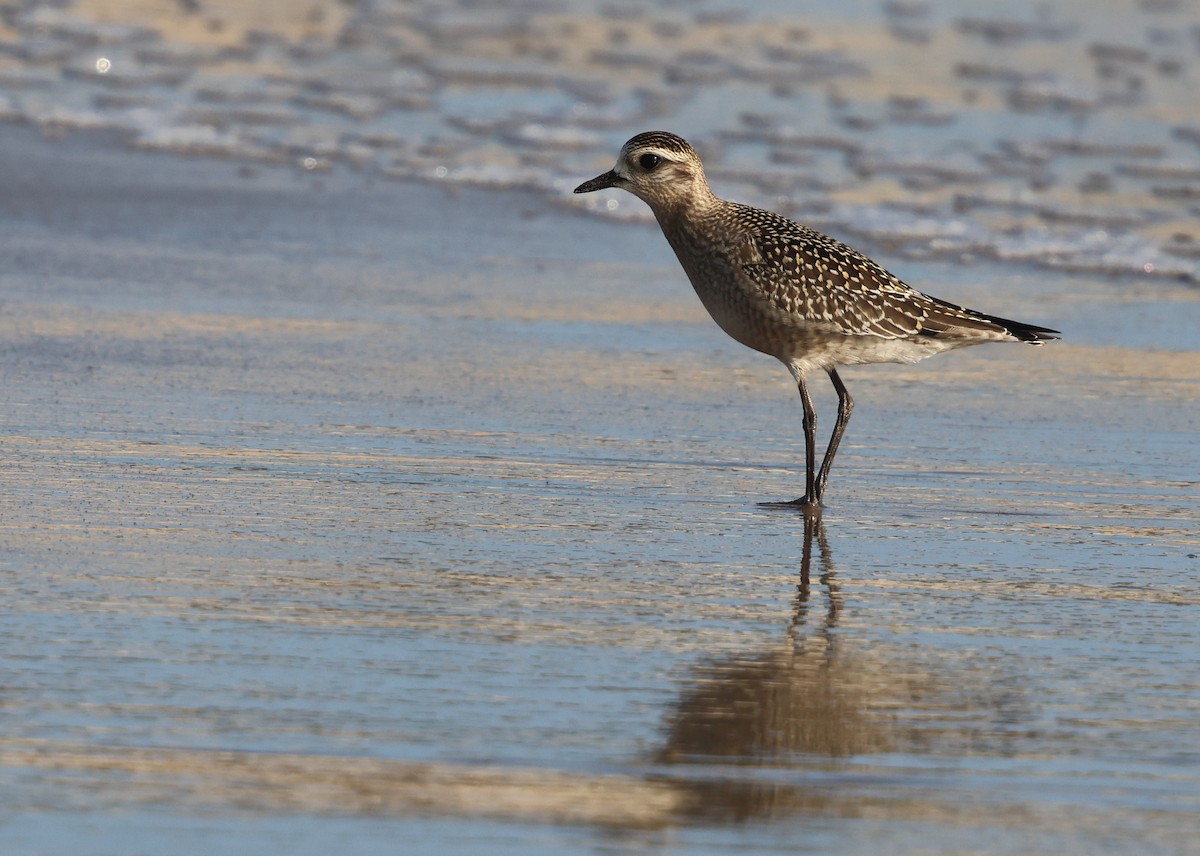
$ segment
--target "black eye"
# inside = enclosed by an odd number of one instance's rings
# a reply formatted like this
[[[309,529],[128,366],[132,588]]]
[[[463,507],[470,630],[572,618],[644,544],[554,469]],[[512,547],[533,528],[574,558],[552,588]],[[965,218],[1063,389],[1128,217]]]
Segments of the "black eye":
[[[646,170],[650,171],[657,167],[661,161],[661,159],[658,155],[652,154],[643,154],[638,161],[641,167]]]

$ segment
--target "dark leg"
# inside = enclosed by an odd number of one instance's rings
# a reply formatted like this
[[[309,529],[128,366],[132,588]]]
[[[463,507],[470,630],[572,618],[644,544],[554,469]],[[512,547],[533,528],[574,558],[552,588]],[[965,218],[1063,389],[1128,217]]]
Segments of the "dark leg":
[[[805,382],[801,376],[798,380],[798,386],[803,408],[803,428],[805,436],[806,464],[806,491],[804,497],[795,501],[795,504],[815,507],[820,505],[820,500],[815,481],[816,466],[815,461],[816,439],[816,412]]]
[[[819,504],[823,496],[833,460],[851,415],[854,406],[854,402],[835,369],[830,368],[828,372],[839,398],[839,406],[837,418],[825,456],[815,483],[815,501]],[[810,483],[809,492],[811,496],[814,488]]]

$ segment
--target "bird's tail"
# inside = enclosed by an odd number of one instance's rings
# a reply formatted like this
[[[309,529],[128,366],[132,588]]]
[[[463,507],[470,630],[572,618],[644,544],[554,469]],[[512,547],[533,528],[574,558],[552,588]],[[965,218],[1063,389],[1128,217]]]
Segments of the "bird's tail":
[[[1035,345],[1041,345],[1047,341],[1061,339],[1060,331],[993,316],[981,314],[981,317],[1004,328],[1007,332],[1021,341]]]
[[[942,308],[943,313],[933,311],[926,319],[926,326],[930,328],[927,332],[936,335],[940,333],[952,334],[951,330],[964,328],[982,330],[989,330],[995,333],[1005,333],[1022,342],[1041,346],[1045,341],[1061,339],[1060,331],[989,315],[935,298],[929,298],[932,302]]]

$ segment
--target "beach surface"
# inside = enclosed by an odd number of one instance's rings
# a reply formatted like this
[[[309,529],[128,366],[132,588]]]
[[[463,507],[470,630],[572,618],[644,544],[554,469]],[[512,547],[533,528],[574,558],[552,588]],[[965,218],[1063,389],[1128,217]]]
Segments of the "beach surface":
[[[120,127],[83,128],[21,117],[0,125],[0,365],[6,402],[0,413],[4,700],[0,733],[0,848],[5,854],[94,853],[880,853],[1194,853],[1200,819],[1200,291],[1186,266],[1190,208],[1129,221],[1126,248],[1175,247],[1170,275],[1088,268],[1065,256],[1004,257],[883,229],[852,240],[914,286],[946,300],[1064,331],[1061,343],[977,347],[915,365],[846,369],[857,407],[832,476],[822,523],[758,504],[803,493],[801,406],[785,369],[727,339],[706,316],[662,237],[628,199],[599,217],[546,185],[455,180],[453,162],[440,174],[211,151],[148,150]],[[1106,154],[1080,155],[1116,177],[1134,160],[1126,141]],[[897,183],[881,179],[867,205],[886,223]],[[817,385],[820,431],[832,425],[834,394]],[[593,175],[591,148],[554,162]],[[847,177],[822,214],[847,216]]]

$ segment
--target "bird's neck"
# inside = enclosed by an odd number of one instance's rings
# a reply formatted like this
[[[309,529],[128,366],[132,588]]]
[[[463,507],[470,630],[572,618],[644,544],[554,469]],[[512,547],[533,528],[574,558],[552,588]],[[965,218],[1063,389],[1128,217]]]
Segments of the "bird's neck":
[[[716,196],[705,182],[691,194],[677,196],[659,205],[650,205],[665,236],[677,253],[698,242],[703,243],[703,236],[711,234],[713,221],[721,219],[720,212],[728,203]]]
[[[707,182],[700,182],[688,194],[675,194],[666,198],[647,201],[666,234],[680,230],[689,231],[702,224],[712,216],[724,202],[714,194]]]

